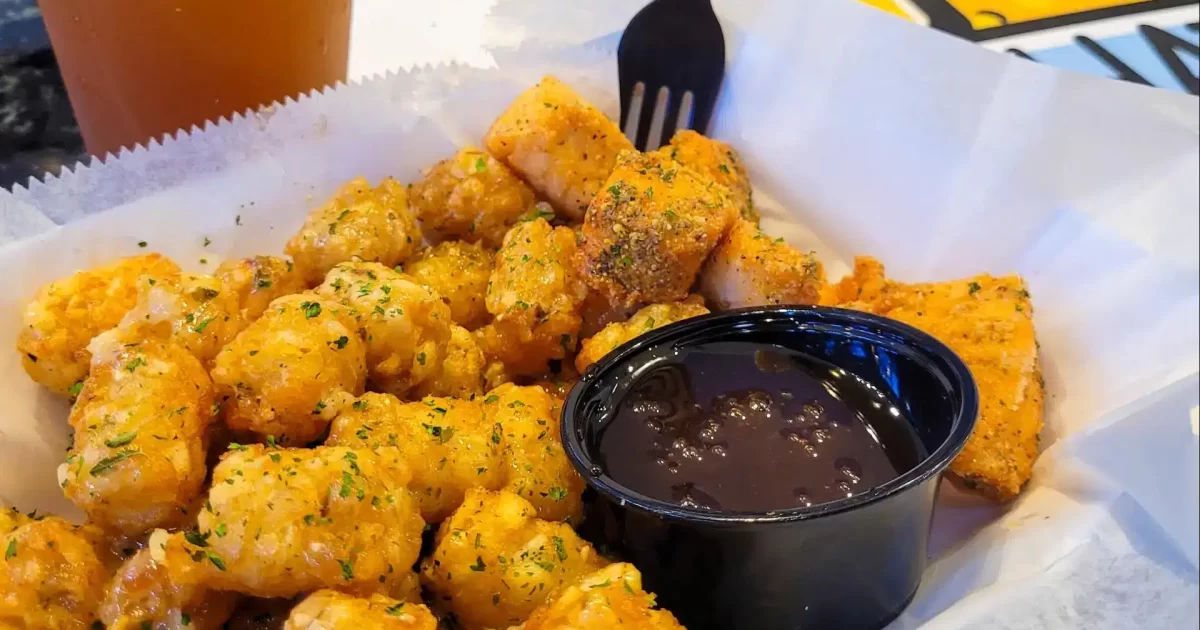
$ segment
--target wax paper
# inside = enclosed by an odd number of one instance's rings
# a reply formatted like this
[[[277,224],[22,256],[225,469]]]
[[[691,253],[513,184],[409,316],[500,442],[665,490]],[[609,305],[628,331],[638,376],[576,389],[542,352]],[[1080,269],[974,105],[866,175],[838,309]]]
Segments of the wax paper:
[[[756,184],[766,230],[818,252],[836,277],[857,253],[875,254],[899,280],[940,280],[982,272],[1023,274],[1030,283],[1048,391],[1043,450],[1027,491],[1011,505],[996,506],[945,486],[937,506],[927,573],[916,598],[895,628],[1195,627],[1200,622],[1198,405],[1200,401],[1200,200],[1197,99],[1062,71],[994,53],[842,0],[809,0],[803,3],[765,3],[728,20],[730,65],[711,133],[738,146]],[[426,66],[324,91],[192,130],[0,197],[0,338],[15,339],[24,302],[45,282],[86,266],[141,251],[140,240],[195,270],[211,270],[226,257],[277,252],[308,212],[350,176],[417,178],[422,168],[479,139],[506,102],[545,73],[556,73],[612,115],[616,113],[615,35],[588,29],[492,50],[495,67]],[[56,486],[54,471],[67,446],[66,405],[29,382],[12,352],[0,356],[0,499],[20,507],[74,514]],[[514,14],[501,2],[492,18],[510,37],[527,38],[548,27],[535,12],[520,14],[527,32],[512,29]]]

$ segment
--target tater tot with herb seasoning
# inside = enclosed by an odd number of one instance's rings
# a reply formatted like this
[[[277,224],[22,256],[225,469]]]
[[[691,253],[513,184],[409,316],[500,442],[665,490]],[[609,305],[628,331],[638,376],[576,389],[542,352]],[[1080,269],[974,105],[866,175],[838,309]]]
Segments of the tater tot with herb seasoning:
[[[125,332],[117,328],[95,338],[89,347],[93,365],[67,421],[74,430],[73,442],[65,463],[57,469],[64,494],[87,514],[92,522],[112,532],[136,537],[156,527],[175,524],[184,517],[183,510],[198,497],[207,472],[206,451],[214,404],[212,383],[200,362],[182,346],[176,343],[127,337]]]
[[[140,283],[138,301],[121,321],[120,328],[132,330],[148,338],[171,340],[183,346],[206,365],[245,327],[237,294],[223,285],[219,279],[209,275],[185,273],[175,277],[162,279],[146,278]]]
[[[335,265],[353,260],[378,262],[388,267],[404,262],[422,244],[422,237],[409,204],[405,187],[393,179],[387,178],[377,187],[372,188],[366,179],[358,178],[342,186],[328,202],[311,212],[301,230],[285,245],[285,253],[293,258],[296,269],[310,286],[318,285]]]
[[[407,574],[418,556],[424,524],[408,487],[410,475],[396,448],[362,449],[327,446],[310,449],[270,448],[260,445],[232,446],[214,470],[208,503],[200,510],[196,536],[205,543],[193,559],[208,570],[206,581],[212,587],[263,597],[288,597],[321,588],[333,588],[350,593],[400,595],[409,585]]]
[[[412,478],[409,486],[420,505],[421,515],[429,523],[441,522],[460,505],[467,490],[476,487],[498,489],[503,482],[505,471],[501,461],[501,441],[493,435],[492,425],[485,420],[481,404],[477,401],[430,397],[418,402],[403,403],[390,394],[368,393],[344,408],[333,422],[327,444],[358,448],[394,447],[400,451],[402,461],[410,468]]]
[[[490,391],[483,401],[485,419],[491,426],[493,440],[500,439],[505,473],[501,489],[517,494],[535,506],[539,517],[557,521],[575,520],[580,516],[582,508],[581,499],[584,483],[569,461],[561,443],[559,407],[558,401],[538,386],[519,386],[507,384]]]
[[[590,287],[603,294],[614,305],[669,302],[685,299],[704,262],[734,221],[737,213],[726,189],[661,155],[623,152],[604,188],[593,200],[583,224],[580,263],[581,273]]]
[[[169,534],[164,530],[155,530],[144,547],[123,563],[106,589],[98,615],[107,630],[139,630],[146,627],[197,630],[219,630],[231,615],[238,600],[238,594],[211,590],[203,583],[207,571],[191,557],[199,548],[186,544],[185,534]],[[199,543],[207,542],[190,532],[186,535]]]
[[[225,422],[232,429],[273,436],[282,444],[302,444],[314,440],[324,432],[340,400],[353,398],[363,392],[366,376],[366,351],[354,310],[338,302],[310,293],[284,296],[272,302],[264,315],[244,330],[218,354],[212,373]]]
[[[232,290],[237,296],[242,319],[248,324],[258,319],[272,301],[283,296],[302,292],[307,288],[303,279],[295,269],[294,265],[290,260],[273,256],[255,256],[249,258],[227,261],[218,266],[215,274],[228,290]]]
[[[487,363],[486,357],[473,334],[460,326],[450,326],[450,334],[442,360],[434,377],[423,381],[410,393],[410,397],[445,396],[469,398],[482,392]]]
[[[788,304],[810,305],[819,303],[828,288],[823,265],[811,252],[803,252],[793,247],[780,238],[774,238],[762,232],[756,224],[743,220],[737,222],[715,250],[700,274],[699,289],[714,308],[725,310],[743,307]]]
[[[422,604],[410,603],[379,595],[373,595],[368,598],[355,597],[332,590],[320,590],[306,598],[292,610],[284,626],[284,630],[437,630],[439,620]]]
[[[535,86],[525,91],[494,121],[484,137],[485,146],[492,155],[509,166],[546,198],[561,214],[572,220],[579,220],[613,168],[619,152],[635,149],[615,123],[556,78],[547,76]]]
[[[529,502],[512,493],[470,490],[461,507],[439,528],[433,553],[423,561],[422,578],[427,589],[432,592],[432,605],[443,612],[453,614],[464,630],[505,628],[522,622],[553,593],[603,566],[604,560],[565,523],[541,520]]]
[[[625,630],[685,630],[669,611],[656,609],[655,596],[643,590],[640,572],[630,563],[614,563],[586,576],[577,583],[569,586],[558,593],[548,602],[536,610],[522,626],[522,630],[609,630],[616,627]]]
[[[316,293],[354,308],[360,318],[365,335],[369,388],[403,397],[423,383],[436,378],[445,359],[452,321],[449,308],[437,293],[406,275],[377,263],[354,262],[340,264],[330,271],[323,284],[316,289]]]
[[[435,240],[459,239],[470,242],[480,242],[493,249],[498,247],[509,228],[534,207],[535,199],[533,191],[505,165],[485,152],[474,148],[464,148],[451,158],[439,162],[425,172],[422,180],[411,185],[409,191],[410,201],[424,231]]]
[[[61,395],[76,395],[81,382],[88,373],[90,358],[87,347],[93,337],[116,326],[137,301],[139,280],[143,276],[150,278],[164,278],[179,274],[180,268],[174,262],[158,253],[126,258],[53,281],[40,288],[36,295],[25,307],[17,347],[25,370],[34,381]]]
[[[621,345],[645,333],[668,324],[709,313],[701,297],[696,294],[683,301],[664,304],[651,305],[641,309],[625,322],[615,322],[605,327],[595,335],[583,341],[579,353],[575,359],[575,367],[581,374],[589,366],[598,361]]]
[[[542,218],[520,223],[506,235],[503,247],[495,255],[495,266],[488,284],[485,306],[494,317],[493,322],[478,331],[481,346],[488,356],[503,362],[513,375],[534,376],[547,372],[549,361],[564,359],[575,347],[582,320],[579,312],[588,291],[575,270],[575,233],[567,227],[552,227]]]
[[[404,266],[404,271],[419,283],[430,288],[439,295],[448,305],[453,323],[472,331],[486,323],[490,317],[485,301],[488,282],[494,263],[494,252],[479,245],[458,241],[447,241],[423,251],[419,257]]]
[[[758,217],[753,205],[751,185],[745,168],[738,154],[729,144],[708,138],[693,130],[685,129],[676,132],[668,145],[662,147],[656,151],[727,188],[734,204],[743,220],[757,221]]]
[[[60,518],[51,516],[38,519],[25,519],[11,531],[0,534],[0,605],[0,628],[51,630],[90,630],[96,620],[97,609],[109,575],[98,549],[102,535],[91,527],[74,525]]]

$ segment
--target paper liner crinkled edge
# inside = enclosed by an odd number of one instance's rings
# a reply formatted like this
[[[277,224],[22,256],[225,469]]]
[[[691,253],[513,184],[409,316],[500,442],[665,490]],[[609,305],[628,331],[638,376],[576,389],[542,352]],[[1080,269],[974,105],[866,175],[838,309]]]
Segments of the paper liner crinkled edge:
[[[364,99],[392,107],[403,128],[410,129],[420,118],[433,118],[449,136],[464,145],[480,141],[456,128],[452,116],[439,116],[442,106],[465,86],[496,79],[517,77],[531,85],[544,74],[584,74],[603,77],[580,86],[584,95],[599,99],[598,105],[612,113],[615,106],[615,49],[602,45],[561,49],[542,42],[496,54],[501,68],[476,68],[454,63],[427,65],[409,70],[399,70],[290,97],[255,110],[247,110],[175,132],[133,147],[64,169],[60,174],[13,187],[11,192],[0,191],[0,246],[29,238],[82,217],[117,207],[202,176],[226,172],[290,143],[305,141],[295,131],[306,123],[319,135],[324,112],[346,110]]]

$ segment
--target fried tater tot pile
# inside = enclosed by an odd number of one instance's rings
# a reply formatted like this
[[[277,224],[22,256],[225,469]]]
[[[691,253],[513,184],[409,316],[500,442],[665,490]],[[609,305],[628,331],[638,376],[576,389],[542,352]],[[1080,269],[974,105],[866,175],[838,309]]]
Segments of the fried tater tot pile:
[[[98,549],[102,537],[91,527],[74,525],[57,517],[47,517],[37,520],[9,515],[6,519],[13,528],[0,535],[0,551],[4,552],[0,565],[0,627],[60,630],[89,630],[96,619],[97,608],[109,575]]]
[[[365,449],[325,446],[309,449],[272,448],[251,444],[227,452],[215,469],[207,503],[198,515],[198,533],[189,541],[197,546],[193,559],[208,570],[207,585],[262,597],[290,597],[323,587],[361,594],[402,592],[407,585],[406,574],[417,559],[423,526],[414,497],[407,490],[410,475],[397,448]]]
[[[474,148],[459,150],[455,156],[437,163],[427,171],[422,179],[410,186],[410,201],[424,230],[437,240],[458,239],[470,243],[480,243],[492,249],[499,247],[506,232],[520,217],[533,209],[535,198],[533,191],[505,165],[488,153]]]
[[[612,171],[619,153],[635,149],[615,123],[556,78],[547,76],[535,86],[524,92],[495,120],[484,137],[486,148],[495,157],[511,168],[549,201],[558,211],[571,220],[579,220]]]
[[[1015,498],[1031,477],[1038,450],[1045,394],[1032,319],[1033,309],[1025,282],[1016,275],[998,278],[985,275],[967,279],[927,284],[906,284],[884,280],[882,264],[865,259],[856,264],[856,273],[836,293],[857,298],[843,306],[873,312],[907,323],[936,337],[961,357],[975,378],[980,400],[980,413],[975,427],[961,453],[952,461],[949,472],[961,485],[999,502]]]
[[[67,497],[86,512],[92,522],[115,532],[135,536],[152,528],[176,522],[185,516],[180,510],[199,495],[207,470],[205,461],[213,402],[212,384],[201,363],[181,345],[170,341],[143,341],[117,328],[95,338],[90,346],[93,365],[67,421],[74,430],[74,440],[65,463],[58,468],[59,480]]]
[[[273,302],[262,316],[243,331],[218,354],[211,373],[226,424],[232,429],[273,436],[283,443],[300,444],[314,440],[324,432],[339,400],[354,397],[363,392],[367,373],[365,344],[361,336],[356,312],[347,306],[311,293],[284,296]]]
[[[292,610],[283,627],[288,630],[437,630],[438,621],[425,605],[403,602],[377,594],[366,598],[355,597],[332,590],[320,590],[306,598]]]
[[[468,491],[462,506],[439,528],[434,553],[424,560],[423,582],[434,594],[433,607],[453,614],[464,630],[503,628],[520,623],[554,592],[602,566],[604,562],[587,542],[581,540],[567,524],[539,519],[533,505],[515,494],[472,489]]]
[[[716,311],[775,305],[837,306],[872,312],[924,329],[962,357],[978,384],[982,412],[974,432],[950,468],[951,481],[999,502],[1016,498],[1031,478],[1045,401],[1029,296],[1021,277],[984,275],[946,282],[906,284],[888,280],[878,260],[858,257],[852,274],[835,282],[817,257],[761,230],[746,164],[731,145],[685,129],[655,151],[639,152],[611,119],[555,77],[546,77],[515,99],[477,140],[407,181],[351,179],[314,209],[290,216],[301,227],[278,253],[238,252],[206,276],[152,253],[115,260],[48,282],[28,298],[15,348],[30,379],[74,404],[63,425],[74,433],[57,477],[64,495],[87,515],[83,525],[0,509],[0,628],[167,630],[241,629],[682,630],[672,613],[657,608],[634,565],[606,561],[572,529],[584,519],[585,481],[563,447],[561,418],[573,387],[617,348],[661,327]]]
[[[335,265],[354,260],[380,263],[389,268],[403,262],[421,245],[422,237],[410,207],[404,186],[389,177],[374,189],[365,179],[359,178],[346,184],[327,202],[309,215],[300,231],[287,244],[284,252],[293,258],[296,270],[310,287],[319,284]]]
[[[110,264],[80,272],[44,285],[27,305],[22,317],[22,329],[17,341],[17,350],[22,356],[22,365],[32,379],[56,393],[64,395],[77,395],[78,385],[88,373],[90,358],[87,347],[93,337],[117,325],[125,315],[137,302],[139,279],[145,276],[149,279],[168,278],[178,274],[180,269],[174,262],[158,253],[121,259]]]

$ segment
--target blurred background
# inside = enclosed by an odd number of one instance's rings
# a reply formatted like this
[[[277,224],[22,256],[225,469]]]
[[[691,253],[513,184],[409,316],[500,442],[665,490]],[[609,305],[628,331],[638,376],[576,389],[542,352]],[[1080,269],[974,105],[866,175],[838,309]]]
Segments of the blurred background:
[[[1200,93],[1200,3],[1190,0],[858,0],[903,19],[960,37],[990,49],[1063,68],[1191,94]],[[533,38],[552,44],[580,43],[572,38],[591,29],[597,37],[616,31],[647,0],[608,0],[565,4],[543,0],[456,0],[452,4],[411,0],[353,0],[344,78],[354,80],[397,68],[451,60],[484,67],[491,63],[488,47],[517,44]],[[58,172],[88,156],[37,0],[0,0],[0,189]],[[110,0],[42,0],[56,18],[69,11],[89,13],[94,23],[129,24],[122,16],[102,15],[115,4]],[[713,0],[719,15],[734,22],[762,0]],[[74,44],[86,30],[59,29],[60,53],[87,58],[86,45],[62,47],[63,38]],[[324,82],[333,75],[317,73],[263,88],[296,92],[309,81]],[[131,129],[111,134],[155,135],[192,122],[167,119],[146,130]],[[335,0],[295,0],[295,7],[315,8],[339,2]],[[87,81],[76,77],[76,105],[84,102],[79,94]],[[533,32],[521,26],[533,23],[547,26]],[[239,94],[243,99],[264,100],[260,94]],[[160,65],[164,76],[173,76],[169,63]],[[195,5],[196,0],[175,0],[180,6]],[[180,106],[165,102],[160,109],[178,110]],[[250,105],[219,109],[224,114]],[[91,135],[94,146],[98,127],[93,123]],[[209,77],[213,85],[223,85],[219,77]],[[209,117],[207,110],[190,116]],[[113,143],[106,137],[104,151]],[[89,101],[89,112],[98,107]]]

